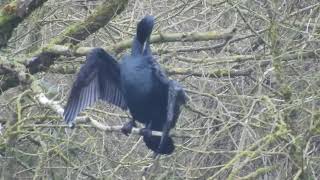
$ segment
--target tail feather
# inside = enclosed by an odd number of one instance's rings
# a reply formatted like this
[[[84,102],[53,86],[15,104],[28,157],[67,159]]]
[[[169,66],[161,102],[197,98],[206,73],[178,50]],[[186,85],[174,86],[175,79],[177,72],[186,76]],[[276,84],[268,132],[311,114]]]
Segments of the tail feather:
[[[148,137],[144,136],[143,139],[147,147],[153,151],[158,153],[161,154],[172,154],[175,148],[173,139],[170,137],[167,138],[164,145],[160,151],[159,150],[159,146],[161,139],[161,137],[155,136]]]
[[[151,34],[153,29],[154,23],[154,17],[152,16],[146,16],[138,23],[137,28],[137,33],[133,41],[132,48],[132,55],[139,55],[143,53],[145,48],[145,42],[147,41]]]

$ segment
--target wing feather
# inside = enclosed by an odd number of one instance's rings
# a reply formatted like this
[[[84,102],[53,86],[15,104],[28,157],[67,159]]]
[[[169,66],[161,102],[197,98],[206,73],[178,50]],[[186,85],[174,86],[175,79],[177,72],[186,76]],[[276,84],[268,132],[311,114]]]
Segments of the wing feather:
[[[113,104],[123,109],[127,109],[127,105],[126,105],[124,97],[120,89],[120,70],[117,76],[112,78],[113,79],[104,78],[102,77],[106,77],[105,70],[104,72],[100,74],[100,76],[102,80],[103,87],[101,89],[101,94],[102,92],[101,99],[105,101]],[[110,71],[113,71],[113,69],[110,69]],[[118,96],[119,96],[119,98],[115,98]]]
[[[121,108],[126,110],[127,106],[121,91],[120,84],[120,69],[118,64],[114,58],[107,53],[101,48],[95,48],[87,55],[86,63],[82,66],[72,87],[70,93],[67,104],[64,111],[64,118],[71,128],[74,124],[74,120],[79,113],[83,110],[89,106],[91,106],[99,99],[103,100],[120,107]]]

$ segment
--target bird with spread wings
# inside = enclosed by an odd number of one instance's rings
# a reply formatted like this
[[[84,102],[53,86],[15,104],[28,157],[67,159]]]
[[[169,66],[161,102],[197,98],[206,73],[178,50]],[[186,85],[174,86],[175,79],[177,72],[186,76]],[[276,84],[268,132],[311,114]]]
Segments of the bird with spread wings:
[[[110,55],[101,48],[95,48],[87,55],[85,64],[81,68],[72,86],[68,100],[64,113],[64,119],[70,126],[74,126],[74,121],[77,115],[88,106],[92,106],[98,99],[116,105],[124,110],[129,109],[133,119],[122,127],[122,132],[127,135],[135,125],[135,120],[146,125],[142,132],[143,139],[148,148],[152,150],[157,154],[171,154],[174,150],[174,144],[172,138],[168,136],[170,129],[174,128],[180,113],[180,106],[186,103],[187,97],[184,90],[178,82],[168,78],[152,54],[149,41],[154,25],[154,18],[151,16],[146,16],[138,23],[136,35],[133,40],[131,54],[123,57],[121,62],[119,63]],[[151,131],[153,130],[163,132],[161,137],[156,136],[152,136]]]

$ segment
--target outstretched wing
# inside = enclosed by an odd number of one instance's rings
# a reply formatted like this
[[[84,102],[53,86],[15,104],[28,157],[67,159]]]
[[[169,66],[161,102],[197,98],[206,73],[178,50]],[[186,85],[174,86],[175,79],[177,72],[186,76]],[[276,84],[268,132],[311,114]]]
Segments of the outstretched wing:
[[[107,53],[101,48],[95,48],[87,55],[86,59],[86,63],[82,66],[72,87],[68,100],[67,104],[64,110],[64,118],[71,128],[74,126],[74,120],[79,113],[84,109],[89,106],[93,105],[98,99],[101,99],[125,109],[127,108],[124,98],[120,90],[120,69],[118,64],[114,58]]]

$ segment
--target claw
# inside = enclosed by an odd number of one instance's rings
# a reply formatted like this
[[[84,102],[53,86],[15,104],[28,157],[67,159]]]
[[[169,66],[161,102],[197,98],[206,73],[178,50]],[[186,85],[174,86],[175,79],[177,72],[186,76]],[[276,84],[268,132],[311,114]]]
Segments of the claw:
[[[122,128],[121,127],[121,132],[127,136],[131,133],[133,127],[136,127],[136,123],[133,121],[129,121],[128,123],[124,124]]]
[[[69,128],[74,129],[75,127],[75,123],[73,122],[69,122],[68,124]]]

